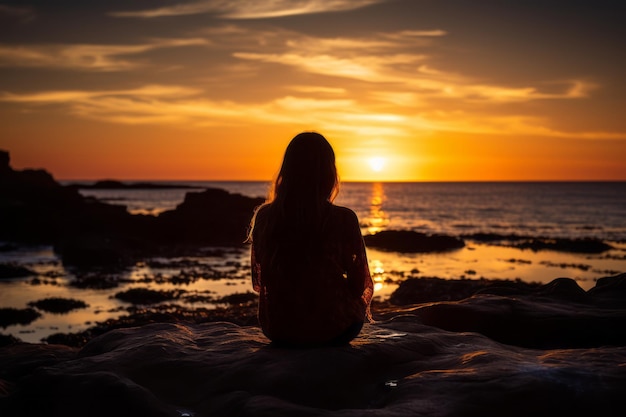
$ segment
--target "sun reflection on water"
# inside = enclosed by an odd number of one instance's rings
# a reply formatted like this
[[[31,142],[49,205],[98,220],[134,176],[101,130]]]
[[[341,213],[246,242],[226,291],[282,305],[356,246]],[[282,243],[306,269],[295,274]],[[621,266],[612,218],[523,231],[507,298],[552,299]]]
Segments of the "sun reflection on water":
[[[386,196],[384,190],[384,183],[377,182],[372,184],[372,190],[370,198],[370,207],[369,212],[365,220],[366,230],[368,234],[373,234],[381,231],[385,229],[389,223],[389,218],[387,214],[383,209],[383,204],[386,200]]]

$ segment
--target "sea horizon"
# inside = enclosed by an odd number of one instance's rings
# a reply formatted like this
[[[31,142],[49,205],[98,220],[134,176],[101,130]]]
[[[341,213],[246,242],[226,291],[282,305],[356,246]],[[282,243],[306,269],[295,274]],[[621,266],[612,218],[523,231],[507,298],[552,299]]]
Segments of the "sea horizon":
[[[555,179],[505,180],[497,180],[492,180],[340,180],[340,184],[345,183],[398,183],[402,184],[407,183],[451,183],[455,184],[470,183],[571,183],[626,183],[626,179]],[[206,182],[229,183],[237,182],[254,183],[271,183],[274,179],[262,180],[215,179],[151,179],[103,177],[92,179],[79,178],[75,179],[69,178],[54,179],[60,183],[92,183],[102,181],[115,181],[125,183],[162,183],[160,182],[173,183],[187,182],[196,183]]]

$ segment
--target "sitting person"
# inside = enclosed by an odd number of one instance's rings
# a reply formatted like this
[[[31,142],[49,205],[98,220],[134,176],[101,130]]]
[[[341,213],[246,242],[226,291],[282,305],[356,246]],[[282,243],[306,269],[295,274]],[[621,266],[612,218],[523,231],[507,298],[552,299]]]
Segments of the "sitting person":
[[[373,292],[373,283],[371,278],[364,244],[356,214],[348,208],[337,206],[332,203],[338,188],[338,182],[334,151],[322,135],[312,132],[304,132],[294,137],[286,149],[282,165],[267,203],[258,208],[252,220],[250,229],[252,281],[253,287],[260,295],[258,317],[264,334],[276,344],[290,346],[314,346],[347,344],[359,334],[365,320],[371,320],[369,307]]]

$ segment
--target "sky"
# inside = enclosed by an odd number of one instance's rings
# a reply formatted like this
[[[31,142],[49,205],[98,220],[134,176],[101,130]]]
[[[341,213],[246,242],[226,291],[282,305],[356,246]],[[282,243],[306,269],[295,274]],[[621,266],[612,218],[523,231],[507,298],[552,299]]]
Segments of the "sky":
[[[322,133],[334,147],[342,181],[437,181],[626,180],[626,15],[620,1],[592,0],[189,0],[54,0],[0,0],[0,148],[9,151],[14,169],[45,168],[58,179],[271,180],[276,173],[289,140],[302,130]]]

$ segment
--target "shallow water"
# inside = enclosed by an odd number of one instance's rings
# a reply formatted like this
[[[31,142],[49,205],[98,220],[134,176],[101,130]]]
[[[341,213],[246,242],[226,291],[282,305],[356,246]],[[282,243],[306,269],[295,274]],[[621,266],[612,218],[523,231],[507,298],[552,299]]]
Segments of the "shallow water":
[[[28,303],[50,297],[74,298],[86,302],[89,307],[64,314],[41,312],[42,316],[28,325],[15,325],[2,329],[2,333],[11,334],[27,342],[38,342],[43,338],[55,333],[70,333],[82,331],[99,322],[125,315],[131,304],[112,297],[117,293],[133,288],[147,288],[157,290],[182,290],[183,297],[160,303],[191,308],[214,308],[219,305],[214,300],[231,294],[251,292],[248,248],[220,250],[214,256],[161,259],[157,258],[140,263],[122,272],[109,273],[95,270],[88,273],[119,281],[118,287],[106,289],[81,289],[69,285],[78,276],[86,273],[64,267],[50,247],[35,247],[0,253],[0,263],[20,263],[36,272],[38,276],[0,281],[0,307],[26,308]],[[546,251],[536,252],[511,248],[469,243],[465,248],[451,252],[436,254],[401,254],[371,249],[367,250],[371,273],[375,283],[375,297],[381,300],[388,298],[402,280],[412,277],[466,278],[471,279],[520,279],[524,281],[547,283],[558,277],[571,277],[585,290],[594,286],[597,278],[626,271],[626,244],[603,255],[578,255]],[[185,296],[200,296],[200,301],[190,303]]]
[[[626,272],[626,183],[344,183],[336,203],[353,208],[359,216],[364,234],[390,229],[407,229],[430,233],[443,233],[456,236],[478,232],[571,238],[584,237],[607,239],[615,249],[599,255],[573,254],[550,251],[533,251],[466,241],[466,247],[455,251],[436,254],[404,254],[367,248],[370,268],[375,284],[375,296],[382,300],[388,298],[402,280],[411,277],[518,279],[523,281],[547,283],[558,277],[573,278],[585,291],[594,286],[597,278]],[[248,252],[246,247],[239,250],[214,248],[212,255],[202,257],[147,260],[124,271],[111,274],[95,270],[88,273],[116,281],[119,285],[109,289],[80,289],[70,285],[82,272],[64,267],[50,247],[32,247],[0,252],[0,263],[21,264],[35,271],[36,276],[0,281],[0,307],[26,308],[28,303],[50,297],[72,298],[84,301],[90,306],[64,314],[43,313],[40,318],[25,326],[15,325],[0,330],[30,343],[54,333],[78,332],[105,320],[126,315],[131,304],[113,297],[116,293],[133,288],[182,291],[182,297],[161,304],[179,305],[189,308],[216,308],[216,299],[232,294],[251,292]],[[191,190],[179,188],[142,190],[84,190],[80,192],[114,203],[126,205],[129,211],[156,214],[176,207]],[[186,182],[186,186],[217,187],[250,196],[261,196],[267,193],[268,184],[263,182]],[[190,302],[190,295],[199,301]]]

